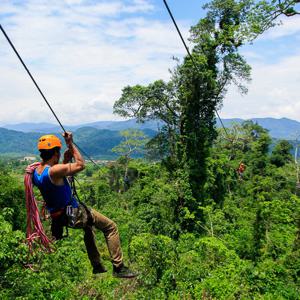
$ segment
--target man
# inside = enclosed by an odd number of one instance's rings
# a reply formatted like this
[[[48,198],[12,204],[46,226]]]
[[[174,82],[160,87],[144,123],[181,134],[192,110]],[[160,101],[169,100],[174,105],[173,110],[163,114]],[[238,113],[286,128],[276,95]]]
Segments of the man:
[[[60,157],[61,143],[60,139],[53,135],[47,135],[43,136],[39,139],[38,146],[42,160],[41,164],[36,168],[33,174],[32,181],[39,189],[46,203],[46,206],[49,211],[52,220],[51,227],[52,234],[55,239],[61,239],[63,235],[63,227],[66,226],[74,228],[82,228],[84,231],[84,239],[89,259],[93,267],[94,274],[107,272],[100,260],[100,255],[95,243],[95,237],[93,231],[93,226],[101,230],[104,234],[113,265],[113,276],[121,278],[131,278],[137,276],[124,265],[118,230],[116,224],[111,220],[93,209],[89,209],[82,203],[78,203],[77,199],[72,195],[72,191],[66,176],[72,176],[84,169],[85,165],[83,157],[73,143],[72,133],[65,133],[64,138],[68,148],[64,154],[63,164],[59,163]],[[70,162],[73,157],[74,162]]]
[[[246,169],[246,165],[242,162],[241,162],[237,170],[238,176],[239,176],[239,180],[243,180],[243,176]]]

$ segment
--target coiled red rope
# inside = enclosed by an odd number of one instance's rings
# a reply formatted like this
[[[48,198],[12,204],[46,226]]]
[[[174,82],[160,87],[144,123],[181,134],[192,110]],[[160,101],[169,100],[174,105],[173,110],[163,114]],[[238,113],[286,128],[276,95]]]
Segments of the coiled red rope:
[[[40,219],[39,212],[36,200],[34,196],[32,180],[32,176],[34,171],[40,164],[39,162],[27,166],[25,175],[24,179],[25,191],[26,202],[27,218],[27,225],[26,238],[30,253],[34,252],[33,251],[33,242],[36,241],[41,245],[42,250],[48,252],[52,252],[52,248],[51,246],[52,242],[45,233],[42,223]]]

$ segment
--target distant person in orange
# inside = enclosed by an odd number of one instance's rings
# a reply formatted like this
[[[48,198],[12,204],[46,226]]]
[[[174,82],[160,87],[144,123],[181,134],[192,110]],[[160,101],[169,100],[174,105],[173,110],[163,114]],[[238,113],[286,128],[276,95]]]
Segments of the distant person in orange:
[[[239,179],[242,180],[243,178],[244,172],[246,169],[246,165],[242,162],[241,162],[237,170],[238,176],[239,174]]]

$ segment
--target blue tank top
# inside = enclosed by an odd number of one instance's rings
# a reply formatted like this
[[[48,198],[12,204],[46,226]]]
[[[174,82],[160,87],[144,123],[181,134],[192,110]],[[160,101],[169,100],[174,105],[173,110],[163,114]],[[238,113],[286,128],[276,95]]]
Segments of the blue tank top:
[[[72,195],[71,189],[68,181],[64,176],[64,185],[56,185],[52,183],[50,177],[49,172],[50,166],[46,166],[42,173],[38,174],[36,170],[34,171],[33,176],[33,184],[38,187],[42,195],[42,196],[46,203],[46,207],[50,213],[54,212],[66,207],[67,205],[71,205],[74,207],[78,207],[78,204],[76,200]]]

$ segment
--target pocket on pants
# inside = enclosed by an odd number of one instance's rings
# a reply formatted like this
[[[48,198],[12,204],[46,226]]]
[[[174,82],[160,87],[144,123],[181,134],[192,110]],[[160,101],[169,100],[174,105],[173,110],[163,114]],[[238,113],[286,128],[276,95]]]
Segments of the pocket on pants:
[[[75,221],[73,226],[69,226],[76,229],[79,228],[81,229],[87,226],[87,224],[88,218],[87,213],[85,209],[82,205],[78,205],[80,206],[75,210]]]

